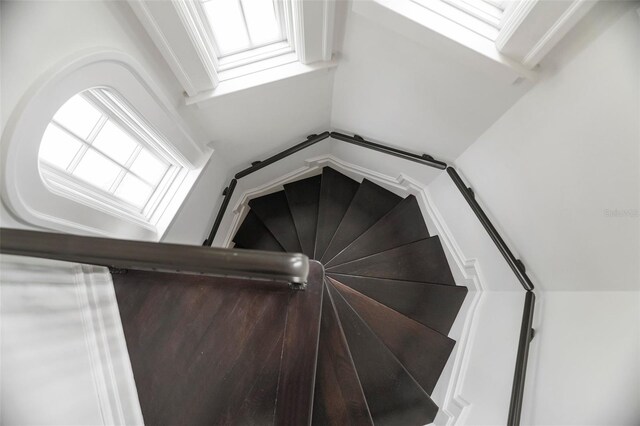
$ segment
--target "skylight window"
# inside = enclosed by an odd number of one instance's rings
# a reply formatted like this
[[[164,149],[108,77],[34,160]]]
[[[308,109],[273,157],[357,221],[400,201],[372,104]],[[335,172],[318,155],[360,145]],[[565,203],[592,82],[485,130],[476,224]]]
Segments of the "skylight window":
[[[239,53],[276,43],[286,40],[282,7],[275,1],[269,0],[202,0],[202,6],[209,22],[213,37],[214,45],[218,58],[221,59],[233,54]]]
[[[502,26],[502,19],[504,14],[505,2],[497,0],[413,0],[414,2],[447,19],[479,35],[492,41],[495,41]]]
[[[151,131],[143,126],[141,120],[113,93],[105,89],[90,89],[74,96],[59,109],[46,129],[40,145],[39,158],[41,173],[46,183],[56,189],[71,192],[87,201],[96,202],[149,219],[153,215],[161,200],[182,169],[163,153],[161,147]]]

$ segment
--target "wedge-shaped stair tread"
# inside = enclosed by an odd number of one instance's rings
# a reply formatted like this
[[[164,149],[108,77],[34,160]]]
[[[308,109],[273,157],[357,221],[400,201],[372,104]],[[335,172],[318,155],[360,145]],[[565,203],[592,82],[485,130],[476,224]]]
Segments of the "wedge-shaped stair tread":
[[[399,203],[389,212],[331,260],[326,262],[326,266],[338,265],[407,244],[421,239],[428,238],[429,234],[422,214],[416,198],[412,194]]]
[[[467,287],[394,280],[344,275],[331,274],[330,277],[366,296],[377,301],[406,316],[447,336],[467,295]]]
[[[281,252],[285,250],[278,242],[253,211],[250,210],[233,239],[236,248],[273,251]]]
[[[379,220],[399,203],[402,198],[374,183],[365,179],[360,185],[322,258],[323,262],[331,259]]]
[[[455,344],[454,340],[395,311],[337,281],[330,278],[331,282],[360,317],[396,357],[426,392],[431,394]]]
[[[283,190],[275,193],[270,194],[254,199],[249,202],[249,206],[281,245],[287,252],[300,252],[302,251],[296,231],[294,222],[288,206],[287,199]]]
[[[325,285],[323,301],[319,349],[317,364],[312,424],[316,426],[373,425],[360,383],[339,322]]]
[[[437,414],[438,408],[428,395],[373,332],[347,303],[332,285],[329,285],[331,297],[338,314],[367,402],[375,426],[388,425],[392,426],[403,425],[423,425],[431,423]]]
[[[296,229],[302,249],[302,252],[308,256],[313,257],[317,224],[321,177],[319,175],[284,185],[284,188],[289,207]]]
[[[340,265],[327,268],[327,273],[340,273],[344,274],[401,280],[455,285],[454,280],[438,237],[434,236],[350,262]]]
[[[359,186],[359,183],[336,171],[328,167],[324,167],[322,174],[322,179],[319,206],[315,251],[315,259],[320,259],[324,253],[347,210]]]

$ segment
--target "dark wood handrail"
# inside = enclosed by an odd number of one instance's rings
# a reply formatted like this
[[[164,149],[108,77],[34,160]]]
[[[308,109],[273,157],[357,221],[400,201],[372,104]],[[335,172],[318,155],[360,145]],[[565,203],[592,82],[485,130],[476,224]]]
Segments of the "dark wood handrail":
[[[175,244],[157,243],[72,235],[24,230],[0,228],[0,253],[52,259],[105,266],[114,268],[187,273],[217,276],[226,276],[253,279],[265,279],[286,282],[296,285],[304,285],[307,281],[309,270],[309,261],[307,255],[296,253],[281,253],[252,250],[227,249]]]

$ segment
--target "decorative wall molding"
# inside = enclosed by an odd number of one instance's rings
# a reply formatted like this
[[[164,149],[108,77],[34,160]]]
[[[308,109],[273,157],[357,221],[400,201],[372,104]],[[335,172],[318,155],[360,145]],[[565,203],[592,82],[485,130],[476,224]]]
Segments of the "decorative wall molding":
[[[303,166],[272,180],[250,188],[238,188],[232,209],[227,210],[227,215],[232,214],[231,222],[222,242],[222,247],[232,247],[232,239],[249,209],[248,202],[253,199],[282,189],[283,185],[303,178],[319,174],[324,166],[329,166],[359,181],[365,178],[404,196],[414,195],[417,200],[433,234],[437,234],[458,271],[470,291],[457,319],[453,329],[459,330],[460,334],[452,336],[457,342],[450,360],[452,364],[448,378],[444,372],[434,393],[442,395],[443,401],[437,401],[443,414],[435,423],[440,424],[453,425],[472,404],[461,395],[467,372],[472,343],[475,335],[474,318],[482,300],[485,288],[480,267],[476,259],[466,257],[434,203],[425,185],[401,172],[396,178],[341,160],[329,153],[306,159]]]
[[[111,275],[107,268],[91,265],[78,265],[73,266],[79,306],[82,312],[85,340],[88,352],[104,425],[144,425],[134,378],[121,321]]]
[[[7,406],[2,420],[17,424],[89,424],[109,426],[114,425],[144,425],[111,276],[107,268],[24,256],[2,255],[0,262],[2,309],[0,313],[4,343],[1,349],[3,361],[0,385],[6,393],[12,392],[11,399],[13,406]]]

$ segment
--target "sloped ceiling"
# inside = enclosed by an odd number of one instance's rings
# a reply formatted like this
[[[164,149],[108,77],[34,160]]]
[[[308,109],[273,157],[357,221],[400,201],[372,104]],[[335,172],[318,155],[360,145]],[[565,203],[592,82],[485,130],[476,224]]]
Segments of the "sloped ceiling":
[[[243,167],[249,162],[272,154],[303,140],[307,135],[331,128],[363,136],[408,150],[427,153],[449,160],[455,159],[532,86],[530,82],[511,82],[462,63],[455,55],[421,45],[353,12],[348,1],[338,3],[336,21],[336,55],[339,63],[335,69],[317,71],[313,73],[223,96],[200,109],[192,105],[189,111],[213,141],[218,151],[232,166]]]
[[[5,124],[15,105],[42,72],[80,49],[107,48],[122,50],[139,60],[158,80],[202,144],[211,144],[230,168],[241,168],[250,162],[276,152],[302,140],[309,134],[333,128],[347,132],[356,132],[368,138],[414,151],[425,152],[451,161],[462,152],[527,90],[527,84],[514,85],[460,63],[455,56],[416,43],[351,11],[351,2],[339,1],[336,8],[335,49],[338,65],[332,69],[319,71],[219,97],[203,106],[186,106],[178,82],[126,2],[31,2],[3,1],[2,56],[3,108],[1,121]]]

